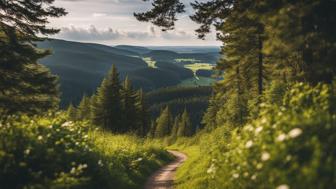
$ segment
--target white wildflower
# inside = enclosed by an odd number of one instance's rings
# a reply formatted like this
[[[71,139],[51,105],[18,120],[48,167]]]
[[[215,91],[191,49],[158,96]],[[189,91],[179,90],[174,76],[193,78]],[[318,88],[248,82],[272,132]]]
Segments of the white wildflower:
[[[253,145],[253,140],[252,142],[251,140],[247,142],[245,146],[247,148],[251,148]]]
[[[279,142],[281,142],[285,140],[287,136],[284,134],[280,134],[277,138],[276,140]]]
[[[78,167],[78,169],[83,170],[81,169],[85,169],[89,166],[86,164],[80,164]]]
[[[270,159],[270,154],[268,152],[264,152],[261,157],[262,162],[263,161],[266,161]]]
[[[71,174],[75,174],[76,172],[76,168],[73,167],[70,172]]]
[[[40,137],[39,135],[37,139],[39,140],[43,140],[43,138],[40,134]]]
[[[143,158],[139,158],[135,161],[139,162],[143,160]]]
[[[275,188],[277,189],[290,189],[290,187],[288,185],[284,184],[282,185],[280,185]]]
[[[210,164],[212,165],[207,169],[207,173],[210,174],[212,174],[216,172],[216,168],[214,164]]]
[[[291,155],[287,155],[286,158],[287,161],[289,161],[293,158],[292,157]]]
[[[255,180],[256,179],[256,175],[252,175],[251,180]]]
[[[24,152],[24,154],[29,155],[31,151],[30,149],[26,149]]]
[[[248,177],[249,175],[249,173],[248,172],[244,172],[243,176],[244,174],[244,177]]]
[[[263,129],[263,127],[259,127],[257,128],[256,128],[255,132],[256,134],[260,133]]]
[[[302,130],[299,128],[294,128],[296,129],[292,129],[288,134],[291,138],[295,138],[301,135],[302,134]]]
[[[235,179],[239,178],[239,175],[240,174],[236,173],[232,175],[234,179],[235,177]]]
[[[267,119],[264,117],[261,121],[262,124],[266,124],[267,123]]]
[[[99,159],[98,164],[99,166],[103,167],[104,165],[101,159],[100,161]]]
[[[249,125],[246,125],[244,129],[248,131],[253,131],[253,126],[251,124],[247,124]]]
[[[69,121],[68,121],[64,123],[63,122],[62,127],[66,127],[74,125],[73,124],[73,122]]]
[[[262,169],[263,165],[264,164],[258,163],[256,167],[258,170]]]

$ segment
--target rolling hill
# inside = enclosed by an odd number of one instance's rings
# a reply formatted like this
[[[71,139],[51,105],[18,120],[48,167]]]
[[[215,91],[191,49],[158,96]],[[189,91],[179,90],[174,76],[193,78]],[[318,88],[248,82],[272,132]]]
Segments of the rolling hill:
[[[38,42],[37,47],[45,49],[51,49],[53,54],[41,60],[40,63],[50,68],[52,73],[58,75],[60,79],[60,85],[62,94],[61,101],[61,107],[65,107],[70,103],[77,104],[84,94],[90,95],[95,91],[110,68],[114,64],[120,73],[121,80],[128,76],[132,81],[135,88],[142,88],[146,91],[149,91],[164,87],[175,86],[187,79],[194,78],[193,72],[182,65],[176,64],[175,59],[187,56],[173,51],[161,50],[152,50],[145,47],[122,45],[113,47],[99,44],[87,43],[82,43],[53,39],[42,42]],[[155,60],[161,60],[156,63],[156,68],[152,68],[142,59],[145,57],[155,57]],[[193,58],[198,57],[202,58],[202,54],[198,53],[188,53]]]

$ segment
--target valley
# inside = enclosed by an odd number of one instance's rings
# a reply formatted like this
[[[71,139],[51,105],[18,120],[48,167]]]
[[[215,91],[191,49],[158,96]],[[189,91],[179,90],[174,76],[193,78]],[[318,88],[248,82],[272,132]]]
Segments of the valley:
[[[137,89],[141,88],[147,92],[167,87],[178,86],[182,86],[186,87],[191,86],[210,86],[219,79],[212,77],[213,73],[212,69],[219,57],[219,48],[215,47],[144,47],[124,45],[114,46],[110,46],[98,44],[74,42],[54,39],[51,39],[46,41],[37,43],[38,47],[51,50],[53,54],[39,61],[51,70],[52,73],[59,76],[62,95],[61,100],[61,107],[67,107],[70,103],[74,104],[78,104],[84,94],[89,95],[93,94],[112,65],[116,66],[120,74],[122,81],[127,76],[131,79],[133,86]]]

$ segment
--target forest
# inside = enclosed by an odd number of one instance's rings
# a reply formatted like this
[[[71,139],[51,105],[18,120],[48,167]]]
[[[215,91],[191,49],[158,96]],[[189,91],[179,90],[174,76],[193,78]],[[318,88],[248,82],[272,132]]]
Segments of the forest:
[[[200,40],[204,40],[213,31],[222,45],[219,55],[214,51],[188,53],[147,47],[121,45],[113,47],[103,45],[56,40],[49,37],[62,31],[48,25],[51,19],[66,17],[68,12],[53,0],[1,0],[0,5],[0,189],[111,189],[162,188],[193,189],[334,189],[336,185],[336,42],[336,2],[332,0],[310,0],[300,1],[280,0],[241,1],[224,0],[189,1],[171,0],[143,0],[151,3],[146,11],[134,13],[133,18],[142,23],[149,23],[158,27],[164,32],[176,30],[181,14],[187,14],[199,27],[195,32]],[[184,154],[186,158],[176,169],[166,186],[161,185],[147,186],[148,181],[155,172],[166,165],[179,159],[172,151]],[[200,85],[202,78],[211,81]]]

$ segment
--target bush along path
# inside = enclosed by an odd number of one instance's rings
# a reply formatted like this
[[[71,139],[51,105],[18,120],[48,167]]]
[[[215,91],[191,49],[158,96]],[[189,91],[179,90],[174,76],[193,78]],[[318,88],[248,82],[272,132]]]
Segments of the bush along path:
[[[153,174],[148,180],[145,186],[145,189],[171,189],[173,188],[174,180],[175,173],[177,169],[178,168],[186,161],[187,157],[186,155],[180,152],[176,151],[169,151],[169,153],[176,157],[175,161],[165,166]]]

